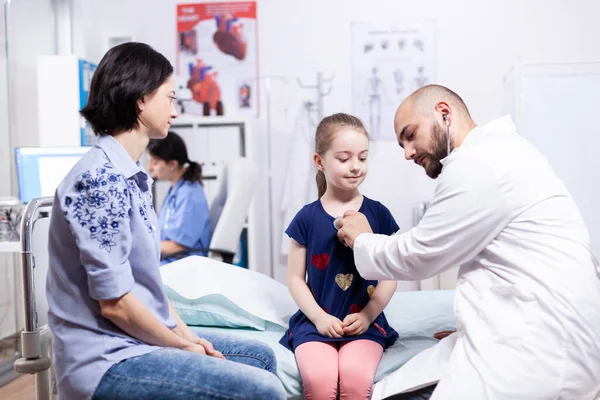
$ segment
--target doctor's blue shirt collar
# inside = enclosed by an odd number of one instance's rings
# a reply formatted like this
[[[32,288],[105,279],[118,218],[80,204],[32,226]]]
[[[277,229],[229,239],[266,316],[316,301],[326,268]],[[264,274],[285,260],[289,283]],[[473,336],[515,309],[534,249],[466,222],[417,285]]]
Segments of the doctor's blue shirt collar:
[[[145,192],[152,186],[153,180],[141,165],[140,162],[134,162],[130,155],[116,139],[109,135],[101,135],[97,141],[96,146],[103,150],[109,161],[118,169],[122,171],[126,179],[133,178],[138,184],[141,190]]]

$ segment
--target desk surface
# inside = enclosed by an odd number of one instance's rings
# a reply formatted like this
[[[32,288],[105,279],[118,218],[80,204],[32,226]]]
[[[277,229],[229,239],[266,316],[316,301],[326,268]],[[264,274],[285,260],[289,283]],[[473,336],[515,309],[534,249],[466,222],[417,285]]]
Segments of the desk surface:
[[[19,242],[0,242],[0,253],[5,252],[17,252],[17,253],[21,251],[21,243]]]

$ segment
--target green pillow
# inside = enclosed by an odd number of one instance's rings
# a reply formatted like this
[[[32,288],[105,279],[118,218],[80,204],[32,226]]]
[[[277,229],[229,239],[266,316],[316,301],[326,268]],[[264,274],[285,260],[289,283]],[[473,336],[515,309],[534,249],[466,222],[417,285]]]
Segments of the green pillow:
[[[224,296],[219,294],[210,294],[194,299],[188,299],[179,295],[177,292],[168,286],[165,286],[166,293],[175,309],[182,319],[187,325],[198,326],[240,328],[249,328],[261,331],[266,330],[266,321],[251,314],[241,308]]]

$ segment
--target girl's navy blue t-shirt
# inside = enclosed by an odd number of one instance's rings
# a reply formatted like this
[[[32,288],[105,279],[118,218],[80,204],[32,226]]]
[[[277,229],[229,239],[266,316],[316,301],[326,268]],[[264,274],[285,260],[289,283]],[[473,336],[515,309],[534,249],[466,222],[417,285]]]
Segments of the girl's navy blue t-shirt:
[[[286,234],[307,249],[306,267],[307,271],[307,284],[318,304],[329,314],[343,320],[349,314],[358,312],[366,306],[378,282],[364,279],[360,276],[355,266],[353,250],[338,241],[337,232],[333,224],[334,218],[325,211],[320,199],[303,207],[294,218],[287,229]],[[289,320],[289,328],[280,341],[282,345],[293,351],[302,343],[313,341],[324,342],[343,342],[361,339],[373,340],[386,348],[392,345],[398,337],[397,333],[388,323],[382,312],[362,335],[344,337],[337,339],[324,336],[319,333],[313,323],[299,310]],[[365,215],[374,233],[379,234],[391,235],[400,229],[388,209],[379,202],[364,197],[359,211]]]

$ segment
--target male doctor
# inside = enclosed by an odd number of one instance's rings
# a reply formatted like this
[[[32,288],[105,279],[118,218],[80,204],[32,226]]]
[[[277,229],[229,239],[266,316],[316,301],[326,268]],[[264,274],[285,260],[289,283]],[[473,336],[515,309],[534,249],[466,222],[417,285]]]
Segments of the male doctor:
[[[433,200],[418,226],[403,234],[392,236],[374,235],[365,217],[361,213],[347,212],[338,225],[340,239],[353,248],[358,272],[366,279],[423,280],[454,266],[460,266],[455,301],[457,333],[443,340],[456,339],[431,399],[474,400],[494,399],[505,400],[512,399],[542,400],[569,399],[588,400],[600,398],[600,266],[591,249],[587,229],[578,209],[562,181],[557,178],[544,156],[518,134],[510,118],[506,117],[480,127],[474,123],[465,104],[457,94],[442,86],[430,85],[417,90],[400,105],[395,115],[395,129],[399,145],[404,149],[406,158],[420,165],[431,179],[439,177]]]

